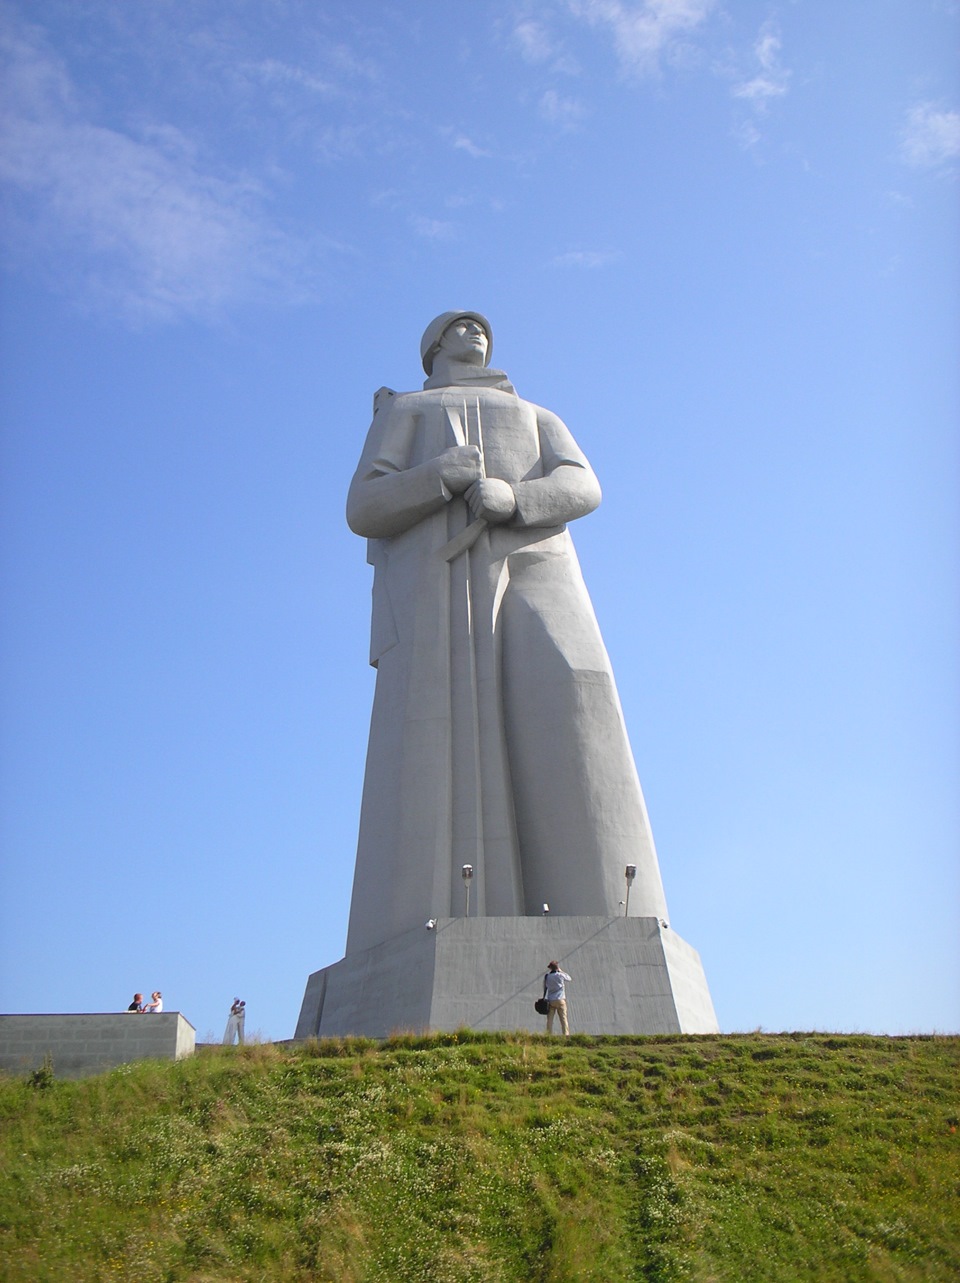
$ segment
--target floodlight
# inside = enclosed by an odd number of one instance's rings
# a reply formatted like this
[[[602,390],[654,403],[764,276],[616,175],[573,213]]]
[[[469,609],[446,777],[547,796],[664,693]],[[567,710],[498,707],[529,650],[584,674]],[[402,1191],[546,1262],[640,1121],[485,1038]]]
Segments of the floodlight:
[[[636,876],[637,866],[632,864],[625,865],[626,893],[625,909],[624,916],[628,916],[629,910],[629,897],[632,884]]]

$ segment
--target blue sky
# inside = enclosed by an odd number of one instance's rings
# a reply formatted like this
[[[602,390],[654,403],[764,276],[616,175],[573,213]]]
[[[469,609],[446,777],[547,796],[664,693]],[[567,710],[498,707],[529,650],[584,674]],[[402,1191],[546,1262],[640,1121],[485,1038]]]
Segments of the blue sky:
[[[156,987],[206,1035],[220,1035],[234,994],[247,998],[250,1029],[274,1039],[292,1035],[307,973],[343,956],[373,675],[366,663],[370,573],[342,510],[378,386],[419,387],[418,337],[440,310],[477,308],[494,323],[495,356],[523,394],[562,415],[601,477],[605,502],[573,532],[615,670],[659,850],[673,927],[701,952],[722,1029],[912,1031],[960,1028],[958,472],[958,6],[948,0],[772,0],[489,0],[484,5],[177,0],[5,0],[0,406],[3,421],[0,1011],[109,1011]]]

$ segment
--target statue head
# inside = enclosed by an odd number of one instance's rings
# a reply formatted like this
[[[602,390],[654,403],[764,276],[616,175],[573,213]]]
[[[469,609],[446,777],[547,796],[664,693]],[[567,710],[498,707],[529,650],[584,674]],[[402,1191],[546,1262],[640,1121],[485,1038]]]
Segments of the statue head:
[[[441,341],[449,328],[457,322],[466,319],[477,323],[486,335],[487,343],[482,365],[486,367],[491,357],[493,340],[491,324],[482,314],[470,311],[450,311],[437,316],[427,327],[423,335],[420,348],[423,367],[428,376],[432,375],[434,358],[440,347]]]

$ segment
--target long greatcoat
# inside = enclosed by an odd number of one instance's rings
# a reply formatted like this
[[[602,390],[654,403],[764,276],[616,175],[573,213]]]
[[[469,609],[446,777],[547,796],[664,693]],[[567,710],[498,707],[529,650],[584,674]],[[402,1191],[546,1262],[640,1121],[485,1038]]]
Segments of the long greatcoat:
[[[472,864],[470,915],[540,915],[546,902],[554,915],[616,915],[622,912],[625,864],[638,866],[630,903],[632,915],[666,915],[656,853],[611,668],[566,523],[593,510],[600,502],[600,487],[586,459],[558,416],[518,397],[505,381],[501,386],[448,387],[381,397],[350,492],[346,511],[351,529],[369,539],[369,560],[374,568],[371,662],[377,668],[347,952],[364,950],[434,918],[462,914],[466,903],[460,868]],[[435,457],[457,444],[482,444],[485,475],[511,483],[518,507],[509,522],[485,529],[473,546],[450,558],[449,543],[471,520],[465,501],[443,486]]]

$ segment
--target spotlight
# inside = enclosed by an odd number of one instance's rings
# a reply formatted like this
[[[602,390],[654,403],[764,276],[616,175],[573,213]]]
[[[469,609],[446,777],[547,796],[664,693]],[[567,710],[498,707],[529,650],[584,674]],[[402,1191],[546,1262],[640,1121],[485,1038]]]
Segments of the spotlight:
[[[542,906],[542,915],[547,917],[550,913],[550,907],[548,903],[544,902]]]
[[[625,911],[624,916],[628,916],[629,910],[629,903],[630,889],[635,879],[637,870],[636,865],[630,864],[625,865],[626,892]]]
[[[437,924],[437,920],[431,917],[425,924],[425,929],[429,931],[435,930]]]

